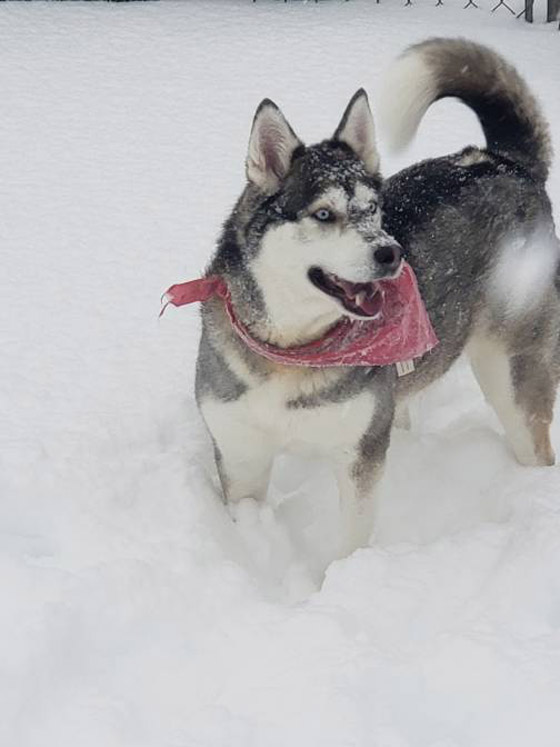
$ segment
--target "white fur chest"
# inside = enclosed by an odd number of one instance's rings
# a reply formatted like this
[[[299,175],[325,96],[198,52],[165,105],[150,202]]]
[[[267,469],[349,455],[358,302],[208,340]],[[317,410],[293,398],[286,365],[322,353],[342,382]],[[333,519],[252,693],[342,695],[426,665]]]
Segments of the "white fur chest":
[[[248,389],[240,398],[233,402],[222,402],[212,399],[201,401],[201,411],[213,435],[219,441],[236,437],[257,441],[261,439],[275,451],[285,451],[313,455],[324,455],[336,450],[353,449],[366,431],[374,416],[375,398],[372,391],[368,390],[341,402],[330,401],[322,392],[340,376],[339,372],[306,371],[301,373],[293,372],[274,375]]]

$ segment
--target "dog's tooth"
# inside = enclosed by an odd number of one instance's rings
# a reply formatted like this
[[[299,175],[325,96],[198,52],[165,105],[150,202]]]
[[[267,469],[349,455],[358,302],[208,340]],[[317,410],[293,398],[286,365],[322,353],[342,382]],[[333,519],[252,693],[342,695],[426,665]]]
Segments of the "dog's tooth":
[[[366,297],[366,291],[362,291],[356,295],[355,299],[356,305],[361,306],[362,305]]]

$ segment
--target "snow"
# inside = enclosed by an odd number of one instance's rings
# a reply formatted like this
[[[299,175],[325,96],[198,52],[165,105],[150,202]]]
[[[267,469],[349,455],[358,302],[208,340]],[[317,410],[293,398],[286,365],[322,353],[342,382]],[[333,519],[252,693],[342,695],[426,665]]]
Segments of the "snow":
[[[364,1],[307,3],[231,0],[227,3],[4,3],[0,11],[0,200],[3,271],[0,275],[1,402],[0,604],[0,744],[18,747],[472,747],[557,747],[560,740],[560,480],[557,469],[524,469],[515,463],[467,368],[461,363],[414,404],[412,431],[394,434],[373,546],[330,565],[337,529],[335,487],[325,466],[292,459],[278,460],[268,507],[241,505],[234,524],[219,501],[208,440],[193,401],[193,373],[199,325],[193,309],[172,309],[158,322],[159,296],[172,283],[196,277],[204,267],[221,224],[242,186],[243,162],[253,111],[265,95],[279,103],[299,136],[311,142],[331,134],[353,92],[363,84],[375,101],[387,63],[408,44],[431,35],[463,35],[494,46],[517,65],[539,95],[560,149],[559,38],[554,25],[524,25],[502,9],[493,15],[447,0],[443,9],[418,1],[413,8]],[[421,157],[452,151],[482,137],[473,115],[454,102],[441,102],[431,109],[411,150],[398,158],[382,158],[386,174]],[[560,171],[557,163],[548,184],[560,218]],[[554,443],[560,448],[560,425],[554,425]]]
[[[545,226],[537,226],[530,236],[512,236],[500,247],[493,280],[492,297],[500,303],[512,319],[535,307],[536,300],[545,291],[550,277],[554,275],[559,261],[559,245],[555,236],[550,234],[550,229]]]

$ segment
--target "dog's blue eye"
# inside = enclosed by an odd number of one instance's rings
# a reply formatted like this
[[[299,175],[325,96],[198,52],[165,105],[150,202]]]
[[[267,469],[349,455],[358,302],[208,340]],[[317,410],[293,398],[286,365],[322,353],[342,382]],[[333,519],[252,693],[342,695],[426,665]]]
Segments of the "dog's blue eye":
[[[335,218],[334,214],[329,210],[325,208],[316,211],[313,215],[315,219],[321,222],[334,222]]]

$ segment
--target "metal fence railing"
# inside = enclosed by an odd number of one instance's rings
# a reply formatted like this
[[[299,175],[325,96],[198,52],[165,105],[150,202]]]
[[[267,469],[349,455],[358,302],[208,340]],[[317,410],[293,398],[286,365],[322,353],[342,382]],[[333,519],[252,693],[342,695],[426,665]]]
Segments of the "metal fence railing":
[[[546,22],[554,22],[560,19],[560,0],[547,0],[547,11]],[[524,9],[516,16],[519,18],[524,17],[526,21],[532,23],[534,15],[534,4],[535,0],[524,0]]]
[[[520,11],[513,8],[511,4],[512,0],[499,0],[489,11],[493,13],[502,8],[518,18],[524,18],[528,23],[533,23],[534,19],[534,6],[535,0],[523,0],[523,7]],[[559,22],[558,28],[560,31],[560,0],[547,0],[546,22]],[[480,7],[477,0],[467,0],[463,8],[466,9],[471,7],[478,8]],[[410,7],[414,5],[414,0],[402,0],[402,4],[406,7]],[[445,6],[447,0],[435,0],[435,7]],[[377,5],[381,4],[381,0],[374,0]],[[290,0],[283,0],[285,4]],[[313,0],[317,3],[321,0]],[[348,3],[351,0],[343,0]],[[252,0],[253,3],[258,0]]]

